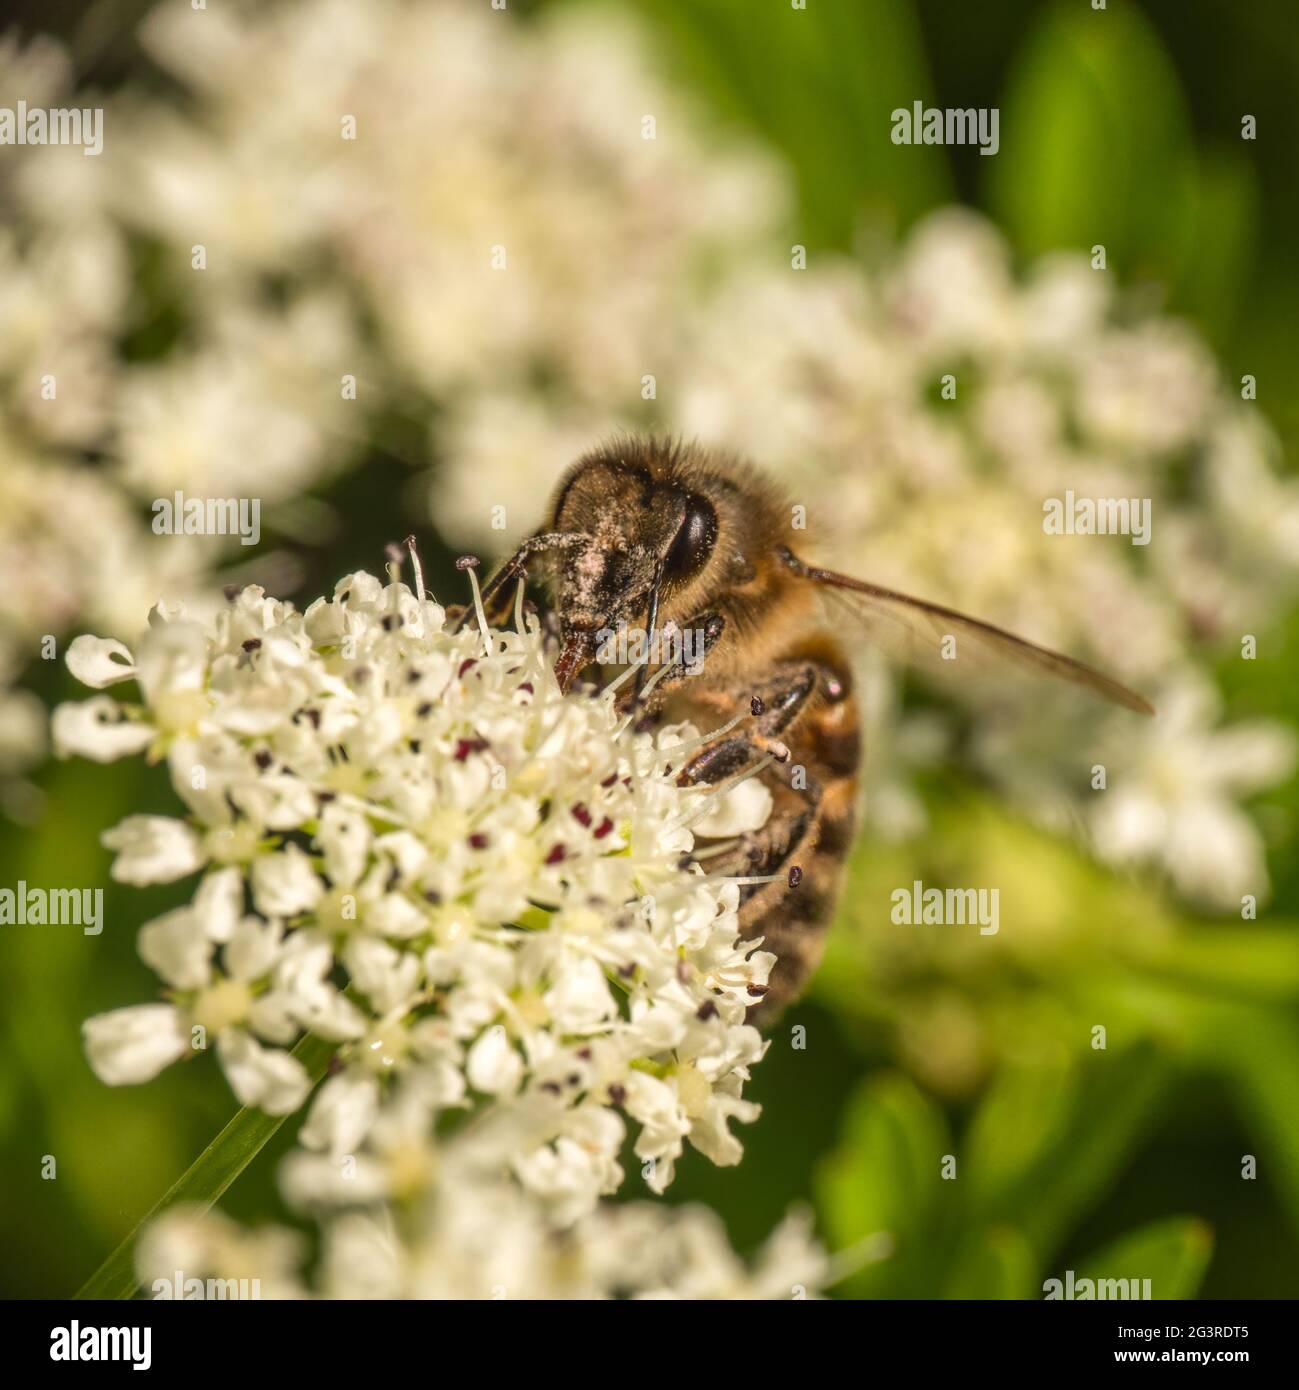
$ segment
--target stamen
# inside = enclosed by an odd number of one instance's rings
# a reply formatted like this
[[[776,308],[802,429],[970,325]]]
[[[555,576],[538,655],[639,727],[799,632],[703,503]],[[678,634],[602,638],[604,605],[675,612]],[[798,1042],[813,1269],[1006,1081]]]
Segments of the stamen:
[[[456,560],[456,568],[462,571],[467,571],[473,594],[475,611],[484,643],[484,656],[492,655],[492,646],[486,614],[479,585],[474,571],[480,562],[475,556],[462,556]]]
[[[692,853],[689,858],[696,862],[730,852],[740,846],[741,841],[738,837],[732,839],[711,844],[707,849]]]
[[[526,632],[524,608],[524,597],[526,585],[526,578],[521,575],[518,583],[514,608],[514,617],[516,630],[520,636],[526,636]]]
[[[710,733],[660,750],[664,757],[677,761],[683,753],[687,754],[714,742],[728,733],[749,716],[742,713]]]
[[[643,702],[648,696],[657,684],[673,667],[673,663],[666,663],[649,679],[640,693],[640,701]]]
[[[415,535],[407,535],[404,543],[408,549],[414,573],[416,596],[420,603],[424,602],[426,595],[424,585],[421,563],[417,552]]]
[[[752,876],[738,877],[719,875],[706,876],[705,881],[713,883],[728,883],[740,886],[759,885],[783,881],[786,876],[780,873],[763,876]]]
[[[611,697],[623,684],[634,676],[646,662],[638,662],[632,664],[620,675],[603,688],[601,694]],[[629,719],[634,716],[634,711],[632,716],[628,716]]]

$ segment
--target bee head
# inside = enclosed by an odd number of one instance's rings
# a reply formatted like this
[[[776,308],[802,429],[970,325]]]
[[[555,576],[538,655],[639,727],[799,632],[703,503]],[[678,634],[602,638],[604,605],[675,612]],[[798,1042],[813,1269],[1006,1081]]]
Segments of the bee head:
[[[660,606],[681,598],[708,563],[718,540],[718,515],[708,498],[682,485],[680,479],[632,451],[612,445],[579,461],[561,483],[553,506],[551,532],[558,540],[553,582],[564,642],[555,672],[562,689],[567,689],[578,672],[591,661],[604,634],[637,624],[650,632],[660,623]]]

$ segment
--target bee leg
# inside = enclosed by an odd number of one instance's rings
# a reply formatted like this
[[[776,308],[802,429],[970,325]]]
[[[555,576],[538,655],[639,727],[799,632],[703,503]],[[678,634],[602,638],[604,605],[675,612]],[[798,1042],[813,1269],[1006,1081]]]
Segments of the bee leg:
[[[788,762],[791,750],[779,739],[805,708],[817,685],[821,668],[810,662],[780,663],[777,676],[755,693],[747,684],[710,692],[709,702],[723,711],[741,706],[747,698],[754,722],[745,733],[724,737],[708,745],[691,759],[678,776],[679,784],[714,783],[741,770],[750,762],[764,756],[772,756],[778,764]]]
[[[755,691],[748,685],[713,692],[713,701],[723,710],[749,700],[754,722],[746,733],[721,738],[695,755],[678,774],[679,784],[717,783],[739,772],[762,757],[773,757],[778,764],[788,764],[791,754],[781,737],[805,710],[822,677],[833,675],[812,662],[793,661],[779,664],[775,675]],[[777,776],[788,785],[764,827],[742,837],[739,845],[719,862],[718,868],[748,877],[762,877],[798,869],[797,856],[802,847],[810,848],[822,797],[821,783],[799,764],[785,773],[772,768],[767,777]],[[742,902],[760,893],[774,897],[785,891],[779,884],[742,886]]]
[[[788,791],[778,790],[777,803],[766,823],[759,830],[743,834],[735,848],[719,859],[716,866],[721,872],[738,873],[745,877],[762,877],[797,870],[797,853],[807,842],[816,824],[822,793],[820,783],[803,769],[796,784],[791,777]],[[774,756],[780,761],[788,760],[789,751],[779,740],[760,732],[756,736],[734,735],[724,737],[695,755],[677,775],[678,785],[717,784],[739,773],[763,757]],[[802,873],[795,872],[785,884],[746,884],[741,887],[742,902],[761,892],[776,895],[795,886]],[[773,769],[767,775],[779,775]]]

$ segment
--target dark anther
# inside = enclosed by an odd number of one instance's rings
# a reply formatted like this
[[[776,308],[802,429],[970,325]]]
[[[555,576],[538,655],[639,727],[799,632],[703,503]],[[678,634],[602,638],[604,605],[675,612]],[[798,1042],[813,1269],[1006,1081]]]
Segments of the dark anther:
[[[252,638],[244,641],[241,645],[244,652],[251,652],[259,649],[262,645],[261,639]]]
[[[465,555],[458,558],[455,563],[455,566],[458,571],[477,568],[480,564],[478,557],[471,555]]]
[[[468,842],[471,848],[478,850],[486,849],[489,843],[488,838],[484,833],[473,833],[468,838]]]
[[[761,697],[755,694],[752,698],[750,706],[751,714],[755,717],[759,717],[765,713],[765,704]]]
[[[711,1000],[707,1000],[697,1009],[696,1016],[699,1021],[706,1021],[718,1015],[718,1010],[716,1004]]]
[[[803,869],[799,866],[795,865],[790,868],[788,874],[788,885],[790,889],[794,889],[801,883],[803,876]]]
[[[259,750],[254,756],[254,760],[257,766],[263,770],[271,766],[273,759],[271,753],[266,750]]]

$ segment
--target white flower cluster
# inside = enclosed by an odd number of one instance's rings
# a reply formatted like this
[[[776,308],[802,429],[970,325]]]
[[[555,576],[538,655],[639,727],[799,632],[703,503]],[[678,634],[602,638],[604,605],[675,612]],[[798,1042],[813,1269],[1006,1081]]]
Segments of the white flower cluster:
[[[639,381],[651,333],[665,345],[700,273],[739,245],[767,234],[784,201],[767,158],[715,152],[696,136],[694,116],[650,74],[634,30],[615,16],[554,14],[521,24],[516,14],[447,0],[295,0],[277,5],[158,6],[141,25],[140,44],[189,93],[184,109],[130,86],[114,96],[72,92],[69,58],[53,41],[0,40],[0,85],[32,104],[103,104],[112,136],[97,159],[67,145],[0,155],[0,186],[11,214],[0,237],[0,425],[0,556],[13,556],[21,623],[0,623],[0,811],[33,818],[36,790],[17,776],[43,748],[41,709],[7,690],[38,657],[37,640],[79,624],[126,638],[161,596],[194,598],[197,579],[225,561],[249,559],[233,539],[153,536],[136,513],[159,497],[256,497],[272,534],[321,540],[338,518],[307,492],[357,458],[371,438],[373,411],[437,418],[433,455],[473,438],[501,387],[540,375],[562,384],[573,413],[561,426],[533,410],[542,468],[558,468],[607,423],[606,403],[628,379]],[[447,516],[476,519],[494,477],[459,474],[439,499]],[[27,495],[39,481],[48,506],[9,506],[9,477]],[[58,524],[62,513],[98,513],[80,532]],[[112,557],[112,585],[99,579],[99,556]],[[642,138],[645,113],[656,114],[655,139]],[[102,460],[97,470],[77,466],[88,451]]]
[[[378,410],[429,420],[439,523],[456,542],[504,547],[535,523],[559,469],[616,423],[678,431],[751,453],[807,507],[808,543],[839,566],[975,613],[1086,658],[1187,711],[1179,749],[1153,748],[1153,728],[1124,734],[1125,806],[1083,791],[1074,726],[1036,707],[1037,746],[1017,742],[1014,697],[982,706],[967,756],[1052,825],[1083,826],[1106,858],[1160,863],[1184,893],[1217,908],[1266,892],[1261,836],[1241,800],[1285,778],[1294,748],[1269,725],[1223,730],[1206,662],[1274,616],[1299,574],[1299,489],[1279,477],[1274,436],[1188,327],[1133,303],[1081,254],[1052,256],[1018,274],[997,230],[965,211],[935,213],[878,265],[814,254],[796,271],[789,183],[757,146],[709,144],[696,116],[653,71],[647,34],[619,16],[560,8],[531,19],[445,0],[294,0],[273,6],[159,7],[142,23],[141,43],[186,91],[185,105],[130,90],[110,102],[111,146],[98,160],[55,146],[1,168],[16,215],[0,251],[11,350],[0,350],[0,403],[32,448],[21,467],[50,474],[53,449],[95,450],[107,482],[137,502],[170,493],[261,496],[272,532],[309,535],[323,516],[301,493],[348,464]],[[884,681],[867,679],[879,692],[867,806],[877,828],[906,832],[922,823],[912,758],[935,755],[952,725],[896,714]],[[1043,502],[1074,496],[1150,499],[1152,543],[1043,532]],[[124,505],[95,529],[125,561],[126,593],[184,593]],[[0,686],[34,657],[29,632],[61,632],[69,618],[58,585],[32,586],[16,636],[0,624]],[[0,73],[31,102],[66,90],[69,65],[50,45],[0,49]],[[9,524],[27,572],[67,568],[63,536]],[[20,763],[37,711],[21,698],[0,703],[0,759]],[[1188,766],[1202,748],[1246,745],[1249,772],[1221,776],[1216,756],[1190,778],[1159,773],[1166,751]],[[222,546],[183,537],[189,572],[217,563]],[[164,343],[127,361],[118,348],[144,322]],[[82,619],[121,637],[130,627],[90,605]],[[950,372],[957,399],[938,399],[938,381]],[[954,700],[977,699],[976,686],[953,682]],[[57,401],[39,389],[46,370],[58,380]],[[130,269],[148,247],[148,283]]]
[[[157,608],[134,654],[113,638],[77,637],[66,657],[73,674],[96,690],[134,681],[142,700],[127,704],[105,693],[54,711],[55,749],[104,761],[140,752],[167,763],[185,818],[133,815],[104,834],[116,880],[143,886],[202,874],[191,902],[140,929],[139,953],[166,983],[168,999],[92,1017],[83,1030],[92,1067],[109,1084],[144,1082],[167,1065],[212,1046],[239,1101],[282,1115],[305,1104],[313,1079],[290,1047],[305,1033],[337,1045],[329,1076],[312,1100],[284,1181],[297,1201],[380,1208],[433,1189],[437,1228],[461,1219],[464,1193],[494,1190],[502,1172],[556,1230],[588,1217],[624,1180],[620,1156],[629,1128],[648,1188],[662,1193],[687,1142],[721,1165],[738,1163],[743,1150],[729,1126],[758,1116],[742,1088],[766,1044],[745,1013],[763,995],[774,957],[737,937],[737,887],[686,866],[697,827],[716,817],[757,828],[771,804],[757,781],[715,789],[677,787],[672,768],[700,737],[689,725],[635,734],[608,695],[559,694],[535,618],[512,633],[448,627],[442,607],[399,584],[356,573],[301,613],[248,586],[208,625]],[[412,1269],[402,1280],[419,1289],[433,1276]]]
[[[168,1213],[146,1231],[136,1252],[137,1272],[145,1294],[174,1287],[176,1270],[193,1279],[236,1281],[240,1296],[270,1298],[509,1300],[634,1298],[647,1299],[800,1299],[814,1297],[836,1279],[836,1270],[887,1254],[888,1240],[876,1237],[845,1260],[828,1260],[813,1238],[806,1212],[793,1213],[776,1229],[749,1266],[737,1258],[717,1217],[706,1208],[646,1202],[604,1205],[566,1228],[556,1230],[518,1188],[502,1181],[449,1182],[445,1164],[434,1169],[424,1153],[405,1170],[401,1203],[342,1212],[325,1224],[317,1277],[309,1283],[302,1278],[303,1242],[296,1233],[279,1228],[244,1229],[218,1213],[179,1208]]]
[[[264,14],[221,17],[198,47],[189,15],[159,11],[144,32],[153,55],[191,88],[204,119],[149,112],[150,140],[137,140],[126,221],[174,243],[196,223],[221,226],[229,266],[214,282],[236,298],[255,277],[325,257],[350,277],[371,309],[384,376],[439,404],[433,433],[439,524],[461,543],[506,545],[534,524],[560,468],[614,422],[672,430],[749,452],[807,507],[808,544],[842,567],[984,616],[1092,661],[1193,714],[1176,755],[1188,767],[1206,745],[1248,745],[1250,772],[1218,775],[1215,757],[1191,776],[1161,777],[1161,734],[1118,726],[1113,754],[1133,769],[1121,808],[1086,791],[1071,707],[1036,704],[1037,745],[1016,741],[1023,706],[1003,688],[989,702],[975,685],[953,682],[952,697],[981,703],[970,759],[1024,805],[1055,825],[1087,825],[1092,846],[1115,862],[1154,861],[1188,896],[1222,909],[1267,891],[1260,835],[1240,800],[1286,777],[1294,747],[1270,725],[1221,730],[1204,657],[1265,623],[1299,575],[1299,489],[1277,476],[1276,443],[1254,403],[1242,402],[1189,327],[1131,304],[1082,254],[1049,257],[1017,277],[1002,236],[969,212],[939,212],[874,268],[821,255],[792,270],[788,188],[755,149],[706,150],[690,117],[644,65],[645,34],[561,12],[530,26],[461,6],[381,0],[360,14],[334,0],[306,0]],[[908,831],[921,823],[908,748],[933,751],[950,726],[908,728],[896,718],[874,726],[869,811],[878,830]],[[1044,501],[1065,495],[1150,499],[1153,543],[1136,549],[1124,537],[1050,536],[1042,527]],[[356,117],[356,142],[323,128],[321,109]],[[304,104],[297,74],[310,68],[318,98]],[[938,399],[943,374],[956,378],[957,400]],[[349,37],[322,52],[321,33]]]

